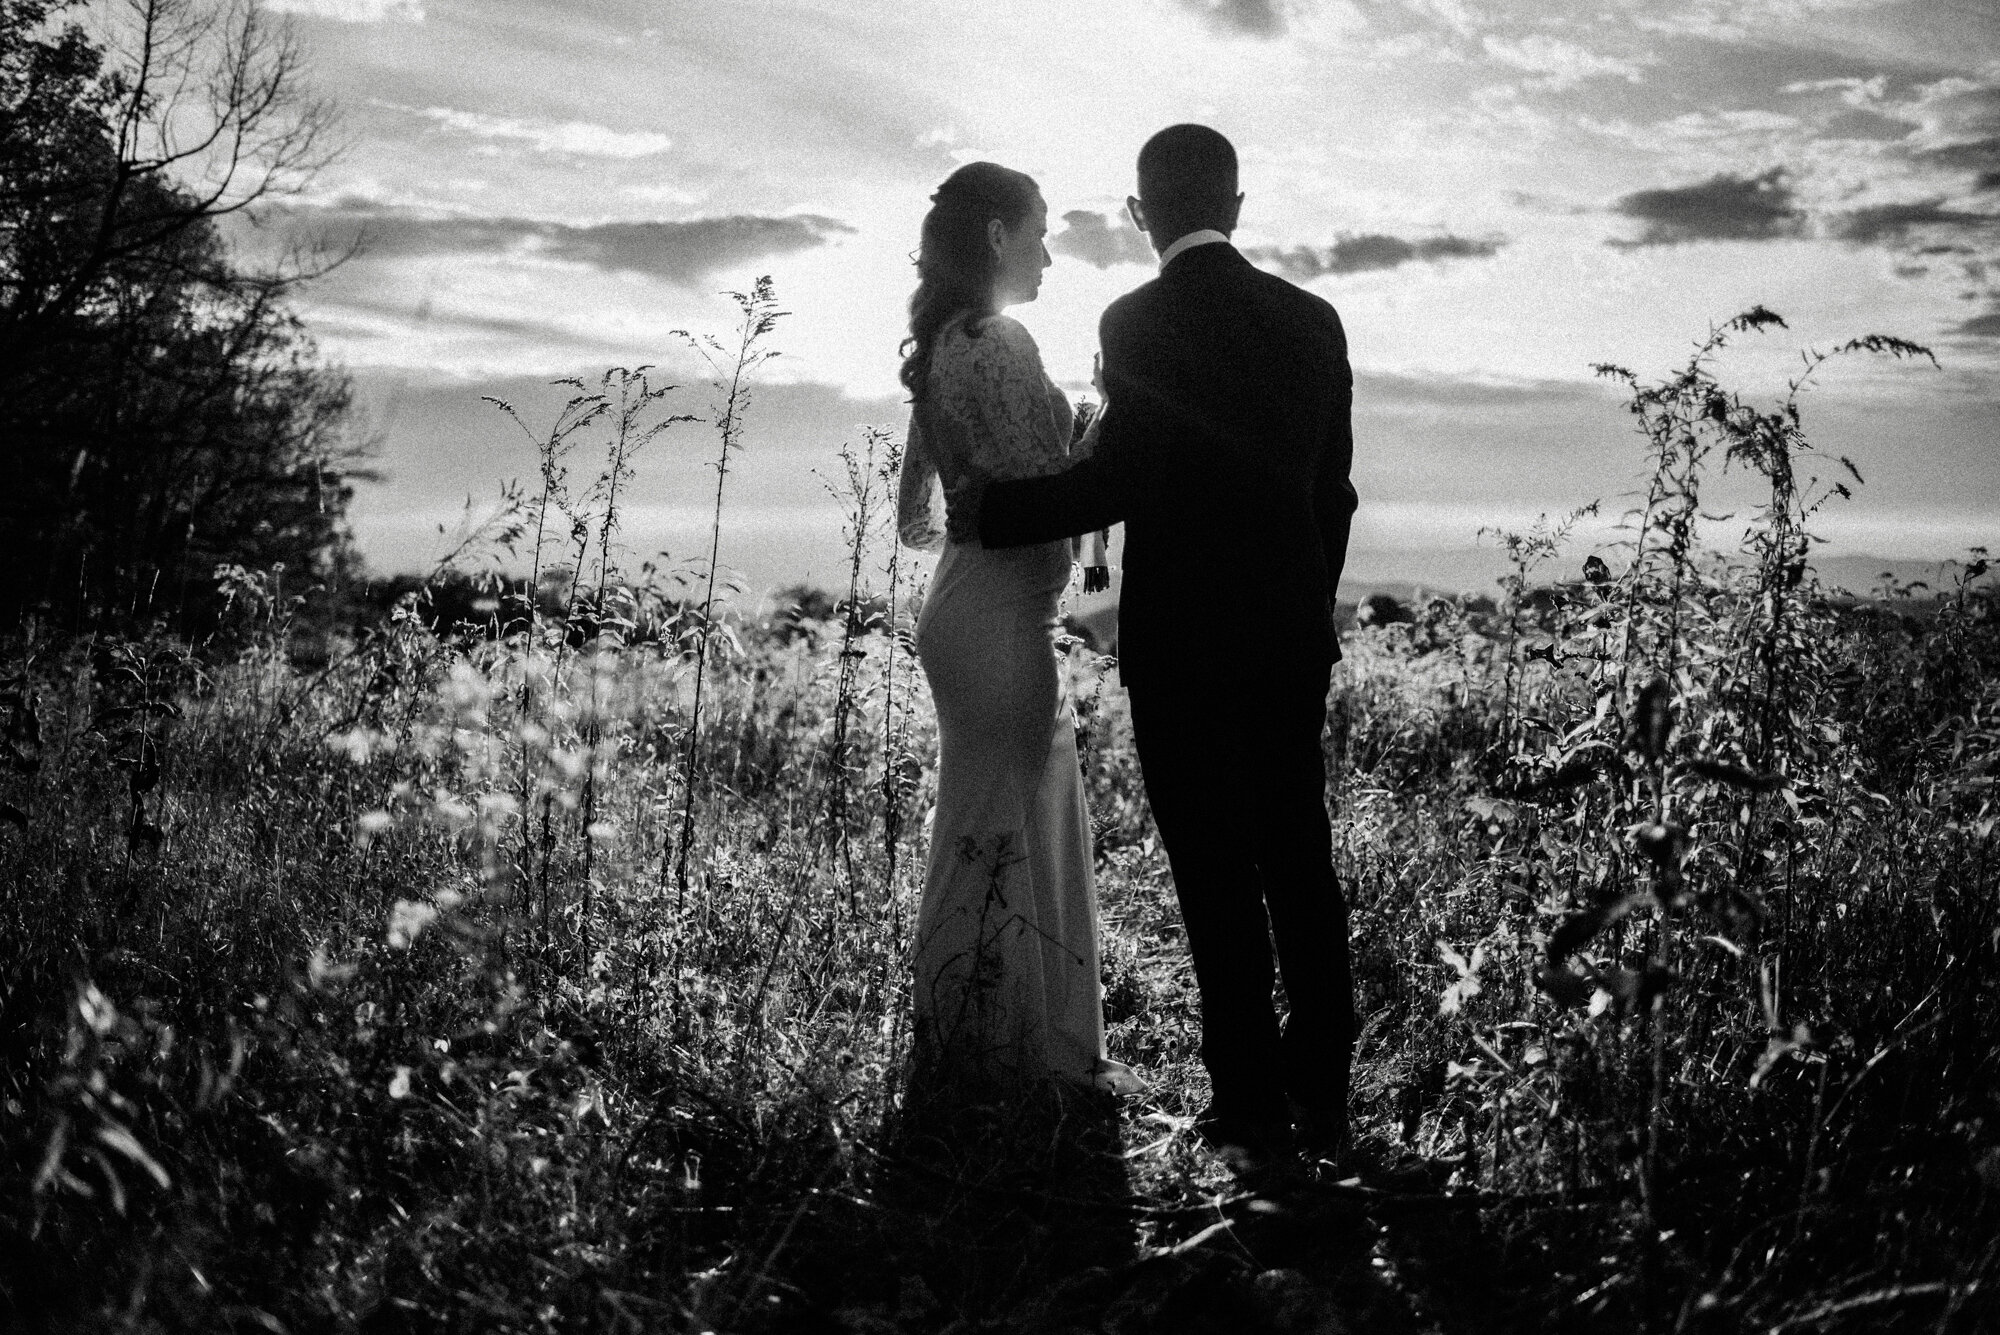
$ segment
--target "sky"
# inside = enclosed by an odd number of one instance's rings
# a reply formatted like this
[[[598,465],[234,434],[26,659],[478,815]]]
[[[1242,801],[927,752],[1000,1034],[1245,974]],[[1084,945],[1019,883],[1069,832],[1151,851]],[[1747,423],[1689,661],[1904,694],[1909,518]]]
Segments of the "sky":
[[[931,190],[961,162],[987,158],[1034,174],[1050,204],[1053,263],[1037,302],[1017,308],[1057,382],[1086,394],[1099,312],[1154,272],[1150,250],[1121,214],[1137,149],[1153,130],[1188,119],[1216,126],[1238,146],[1246,201],[1235,240],[1255,261],[1332,300],[1347,327],[1357,384],[1353,576],[1477,585],[1498,561],[1484,527],[1517,528],[1596,499],[1615,517],[1642,468],[1632,420],[1594,362],[1664,375],[1717,323],[1761,303],[1790,327],[1747,337],[1718,364],[1724,381],[1769,404],[1806,350],[1877,332],[1928,344],[1941,366],[1853,356],[1830,364],[1804,398],[1808,436],[1827,454],[1851,456],[1867,484],[1817,522],[1828,556],[1937,560],[2000,535],[2000,5],[1978,0],[1185,0],[700,0],[258,0],[295,26],[315,88],[341,108],[346,152],[298,196],[267,208],[236,239],[251,254],[311,241],[360,253],[297,295],[304,322],[329,358],[350,370],[379,480],[361,485],[351,516],[363,555],[377,571],[426,569],[507,479],[534,476],[528,439],[483,399],[501,396],[538,426],[568,395],[551,380],[654,363],[678,412],[709,411],[708,371],[674,331],[726,334],[737,313],[727,294],[770,274],[783,307],[726,502],[720,559],[749,587],[843,581],[839,511],[822,483],[864,425],[904,426],[898,366],[917,230]],[[715,433],[697,421],[674,426],[641,456],[624,531],[632,558],[705,556]],[[1718,512],[1748,503],[1743,478],[1713,493]]]

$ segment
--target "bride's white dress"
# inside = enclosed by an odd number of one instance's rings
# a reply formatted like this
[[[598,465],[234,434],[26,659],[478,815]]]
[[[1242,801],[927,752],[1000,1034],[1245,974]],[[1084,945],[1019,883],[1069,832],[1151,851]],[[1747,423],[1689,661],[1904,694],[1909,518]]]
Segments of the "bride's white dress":
[[[930,1061],[985,1086],[1020,1087],[1048,1077],[1123,1093],[1144,1087],[1134,1074],[1105,1056],[1092,843],[1069,704],[1062,696],[1052,639],[1074,554],[1069,540],[1004,550],[946,540],[939,484],[1045,475],[1070,463],[1071,408],[1044,371],[1035,343],[1022,324],[993,315],[973,333],[954,320],[933,344],[925,402],[911,418],[899,490],[899,535],[907,545],[942,553],[918,619],[917,646],[939,719],[941,756],[925,883],[914,941],[914,997],[919,1051]]]

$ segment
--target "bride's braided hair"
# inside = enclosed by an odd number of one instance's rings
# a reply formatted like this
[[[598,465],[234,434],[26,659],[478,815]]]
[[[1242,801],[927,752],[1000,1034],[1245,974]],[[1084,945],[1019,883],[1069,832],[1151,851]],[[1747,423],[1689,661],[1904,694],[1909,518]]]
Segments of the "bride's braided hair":
[[[1023,223],[1040,194],[1036,181],[1026,174],[989,162],[972,162],[954,171],[931,197],[932,207],[923,222],[917,264],[920,282],[911,297],[909,334],[898,349],[905,355],[899,378],[916,401],[924,398],[930,356],[937,337],[952,319],[964,317],[968,333],[977,334],[976,321],[991,312],[998,261],[988,243],[988,223],[996,218],[1011,229]]]

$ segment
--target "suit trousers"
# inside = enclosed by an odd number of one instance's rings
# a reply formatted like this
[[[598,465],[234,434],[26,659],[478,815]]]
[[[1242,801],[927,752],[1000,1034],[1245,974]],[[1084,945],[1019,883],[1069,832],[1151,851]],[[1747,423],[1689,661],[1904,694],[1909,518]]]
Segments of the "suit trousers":
[[[1356,1025],[1346,906],[1333,865],[1323,740],[1330,667],[1316,665],[1242,673],[1213,681],[1177,677],[1128,687],[1134,736],[1152,813],[1173,874],[1202,1006],[1202,1058],[1211,1078],[1216,1115],[1282,1123],[1288,1094],[1317,1119],[1343,1125]],[[1274,1000],[1274,981],[1281,976],[1289,1014],[1281,1026]]]

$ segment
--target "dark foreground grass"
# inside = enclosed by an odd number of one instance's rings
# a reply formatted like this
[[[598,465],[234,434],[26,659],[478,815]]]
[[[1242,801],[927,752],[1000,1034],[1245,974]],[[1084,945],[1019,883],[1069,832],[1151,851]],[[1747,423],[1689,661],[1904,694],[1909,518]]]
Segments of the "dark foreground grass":
[[[690,893],[660,874],[680,812],[671,783],[677,660],[628,650],[556,663],[516,645],[444,645],[407,622],[317,676],[262,653],[207,670],[165,645],[16,644],[9,824],[0,847],[6,1184],[0,1300],[19,1329],[760,1329],[941,1330],[966,1317],[1013,1329],[1976,1329],[1989,1317],[1996,1231],[1995,904],[1990,788],[1996,708],[1992,595],[1969,592],[1922,609],[1824,608],[1838,762],[1782,820],[1813,821],[1776,859],[1754,849],[1759,907],[1735,939],[1686,913],[1677,984],[1651,1010],[1617,996],[1619,960],[1644,949],[1638,911],[1605,931],[1579,1008],[1537,986],[1551,934],[1592,897],[1596,846],[1587,791],[1496,798],[1495,642],[1452,610],[1356,639],[1329,730],[1364,1007],[1354,1179],[1240,1185],[1192,1139],[1197,1020],[1162,858],[1151,837],[1117,698],[1089,711],[1113,1051],[1146,1070],[1155,1092],[1118,1108],[1054,1099],[924,1121],[906,1110],[904,945],[920,868],[908,846],[890,884],[878,821],[856,823],[852,883],[823,829],[837,626],[755,635],[717,677]],[[584,760],[565,747],[594,693],[600,742],[598,831],[577,829]],[[881,737],[885,696],[864,697],[858,734]],[[591,849],[594,923],[581,923],[584,850]],[[929,725],[910,701],[913,752]]]

